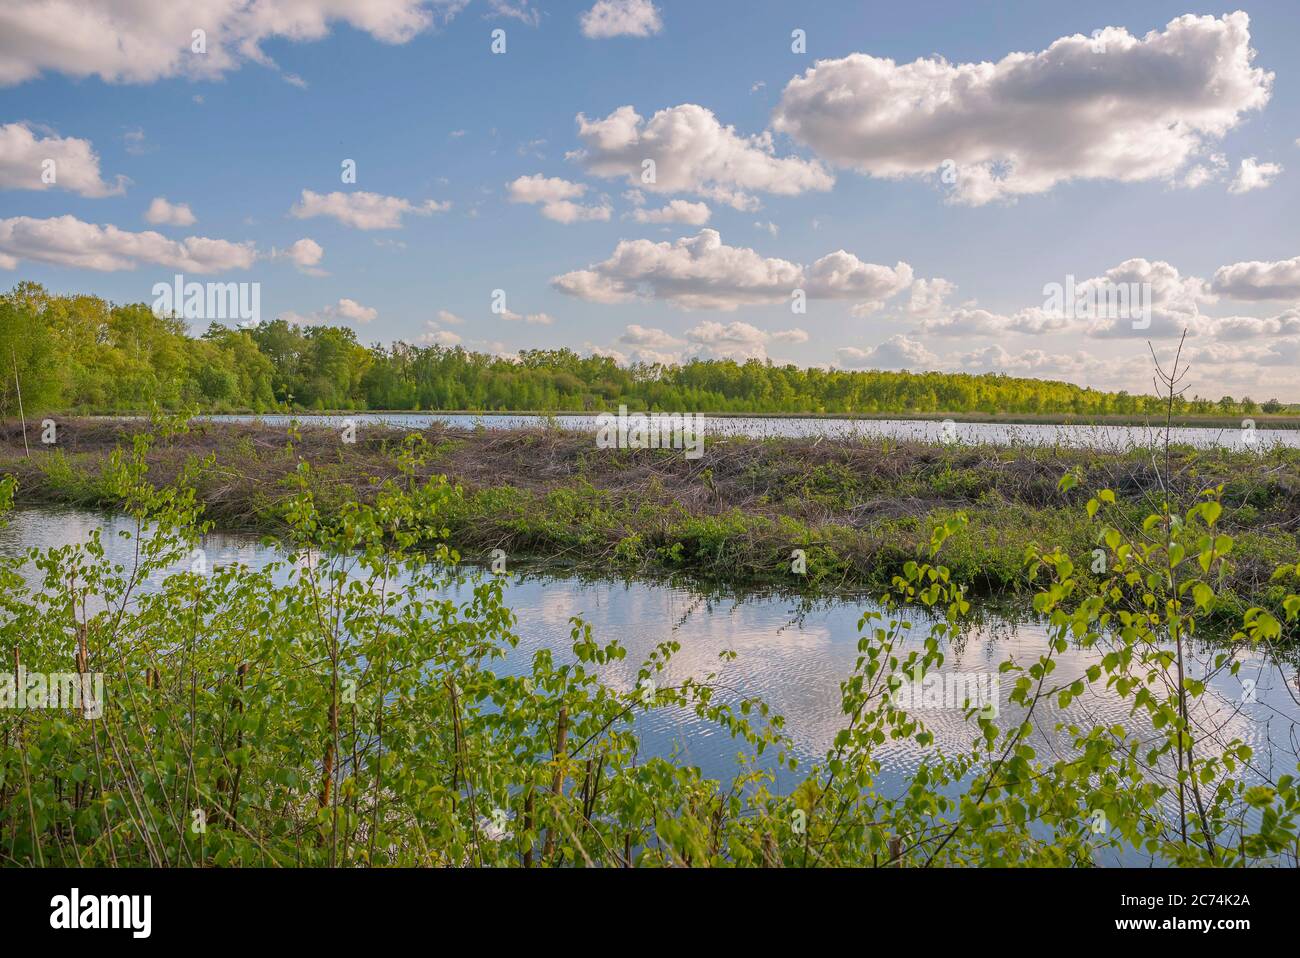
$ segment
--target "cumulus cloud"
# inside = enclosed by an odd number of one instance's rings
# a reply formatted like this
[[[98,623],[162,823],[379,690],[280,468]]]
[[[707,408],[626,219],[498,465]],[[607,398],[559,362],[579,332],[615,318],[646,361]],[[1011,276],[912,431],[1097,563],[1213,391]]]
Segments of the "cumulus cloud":
[[[1216,340],[1223,342],[1262,338],[1283,337],[1300,335],[1300,308],[1292,308],[1276,316],[1265,317],[1232,316],[1213,319],[1208,322],[1208,330]]]
[[[1009,375],[1076,379],[1092,375],[1108,366],[1125,365],[1132,367],[1134,361],[1110,358],[1103,359],[1079,352],[1068,354],[1060,353],[1054,354],[1038,348],[1030,348],[1013,354],[998,343],[967,352],[959,353],[948,358],[940,365],[952,371],[976,374],[990,372],[1004,373]],[[1146,371],[1148,360],[1143,355],[1134,358],[1139,372]]]
[[[1200,311],[1200,305],[1213,302],[1215,297],[1208,283],[1202,278],[1182,275],[1176,267],[1164,261],[1150,261],[1144,258],[1134,258],[1125,261],[1102,275],[1078,284],[1077,291],[1080,297],[1095,293],[1097,303],[1106,302],[1110,290],[1125,287],[1149,301],[1149,327],[1141,325],[1147,320],[1141,316],[1135,325],[1134,317],[1113,315],[1076,317],[1089,323],[1089,334],[1102,337],[1166,338],[1180,336],[1185,329],[1193,336],[1204,331],[1206,323]]]
[[[677,223],[698,226],[709,222],[711,212],[706,203],[695,203],[675,198],[661,209],[635,209],[631,216],[637,223],[652,224]]]
[[[626,301],[643,295],[689,309],[734,309],[743,304],[768,303],[790,298],[792,291],[802,284],[803,268],[786,260],[763,257],[752,249],[724,245],[717,230],[703,229],[697,236],[657,243],[647,240],[620,240],[610,258],[586,270],[575,271],[552,279],[552,284],[561,291],[590,301],[609,303]]]
[[[462,344],[462,338],[457,334],[449,330],[439,329],[428,329],[419,338],[419,342],[424,345],[437,345],[445,347],[453,347]]]
[[[463,322],[460,318],[445,310],[440,310],[437,320],[426,320],[424,326],[424,332],[417,338],[417,342],[422,345],[437,345],[445,347],[452,347],[462,344],[462,337],[453,331],[442,328],[443,324],[448,322],[459,324]]]
[[[1212,343],[1196,347],[1189,352],[1189,361],[1196,364],[1235,368],[1243,384],[1253,389],[1261,385],[1260,376],[1261,368],[1280,368],[1281,376],[1272,377],[1272,384],[1285,387],[1294,383],[1293,371],[1300,366],[1300,336],[1291,336],[1257,344],[1223,343]]]
[[[1128,182],[1172,178],[1194,157],[1237,125],[1245,113],[1263,108],[1270,97],[1273,75],[1253,65],[1248,14],[1237,12],[1220,17],[1186,15],[1172,21],[1162,30],[1135,37],[1122,28],[1108,27],[1093,37],[1063,36],[1038,53],[1010,53],[998,62],[954,64],[935,56],[903,64],[861,53],[820,62],[788,83],[773,118],[773,128],[809,146],[823,159],[876,177],[893,178],[949,173],[952,201],[973,205],[1047,190],[1074,179],[1101,179]]]
[[[864,350],[854,347],[840,347],[836,352],[839,364],[847,368],[866,368],[922,370],[934,367],[939,359],[921,343],[897,333],[882,343]]]
[[[748,323],[735,321],[724,325],[714,321],[706,321],[685,332],[687,341],[714,356],[740,360],[753,358],[762,359],[766,357],[766,346],[769,341],[800,342],[807,340],[807,332],[798,328],[771,333],[761,330]]]
[[[146,222],[155,225],[191,226],[197,221],[188,204],[183,203],[173,204],[163,197],[155,197],[151,202],[144,215]]]
[[[1213,290],[1217,294],[1240,300],[1291,300],[1300,299],[1300,256],[1287,260],[1270,262],[1266,261],[1245,261],[1221,267],[1216,271],[1213,280]]]
[[[971,302],[952,309],[942,304],[954,287],[945,281],[917,281],[907,310],[920,318],[917,331],[943,336],[997,336],[1009,334],[1035,335],[1070,331],[1101,338],[1166,338],[1179,336],[1186,329],[1192,336],[1211,331],[1212,321],[1201,312],[1201,307],[1218,299],[1204,279],[1184,275],[1168,262],[1132,258],[1098,276],[1076,281],[1071,277],[1043,285],[1043,301],[1010,313],[991,311]]]
[[[294,204],[289,213],[299,219],[325,216],[334,218],[344,225],[363,230],[398,229],[403,225],[402,218],[405,214],[428,215],[449,210],[451,203],[430,200],[416,205],[406,199],[362,191],[346,192],[336,191],[325,195],[303,189],[299,203]]]
[[[809,296],[813,298],[854,298],[872,301],[885,300],[909,287],[913,281],[913,270],[907,263],[901,261],[891,267],[861,262],[854,254],[840,250],[817,259],[806,272],[804,285]]]
[[[281,318],[294,325],[312,325],[350,321],[359,324],[367,324],[378,317],[377,309],[365,306],[350,298],[340,298],[337,303],[325,307],[312,313],[303,315],[290,311],[279,314]]]
[[[741,209],[756,209],[759,203],[753,194],[797,195],[812,190],[830,190],[835,178],[819,163],[792,156],[777,157],[770,132],[742,137],[730,126],[723,126],[711,111],[696,104],[684,104],[657,112],[647,121],[630,106],[621,106],[603,119],[590,119],[579,113],[577,120],[583,149],[569,155],[594,175],[609,178],[624,177],[630,186],[651,192],[698,194]]]
[[[644,37],[658,34],[663,28],[660,12],[650,0],[598,0],[593,7],[582,14],[580,18],[581,30],[584,36],[595,39],[623,36]]]
[[[931,335],[956,337],[967,336],[998,336],[1008,334],[1036,334],[1067,329],[1074,325],[1074,318],[1048,312],[1040,307],[1031,307],[1009,314],[1000,313],[974,306],[962,306],[923,320],[919,325],[918,330]]]
[[[630,324],[625,329],[619,340],[622,344],[653,349],[671,349],[684,345],[684,341],[673,336],[661,329],[655,328],[648,328],[635,324]]]
[[[593,266],[552,278],[552,286],[565,293],[594,302],[615,303],[641,298],[664,300],[680,308],[732,310],[743,305],[790,301],[795,289],[803,289],[810,298],[834,299],[863,298],[879,299],[894,295],[912,283],[912,267],[901,262],[892,267],[869,264],[842,250],[823,257],[807,268],[784,259],[764,257],[751,248],[726,246],[717,230],[703,229],[696,236],[656,243],[645,239],[620,241],[609,258]]]
[[[241,0],[8,0],[0,6],[0,85],[22,83],[50,70],[76,77],[96,76],[108,83],[149,83],[169,76],[211,80],[248,62],[274,66],[261,45],[277,37],[297,42],[321,40],[336,23],[343,23],[384,43],[401,44],[464,9],[469,0],[295,0],[291,3],[266,3]],[[194,30],[202,28],[206,53],[194,53]],[[490,0],[490,12],[509,15],[509,4]]]
[[[944,307],[946,300],[955,290],[955,284],[941,277],[931,279],[917,279],[913,283],[906,309],[908,313],[914,316],[927,317],[937,315]]]
[[[199,274],[250,268],[257,256],[253,242],[238,243],[203,237],[189,237],[177,242],[153,231],[131,232],[113,226],[88,223],[69,215],[45,219],[37,219],[23,216],[0,220],[0,267],[14,269],[19,261],[33,261],[98,271],[131,270],[144,263]]]
[[[1282,172],[1283,168],[1279,164],[1267,162],[1260,163],[1256,157],[1248,157],[1241,161],[1237,174],[1229,188],[1230,193],[1239,194],[1266,188],[1271,185],[1274,178]]]
[[[1045,302],[1008,313],[981,308],[973,302],[954,308],[931,302],[932,282],[918,279],[911,288],[917,309],[909,302],[907,312],[920,318],[913,332],[954,339],[994,339],[1010,335],[1038,336],[1055,333],[1069,333],[1101,339],[1173,340],[1185,331],[1205,344],[1197,349],[1223,348],[1204,355],[1229,355],[1233,345],[1254,340],[1280,341],[1300,336],[1300,305],[1268,316],[1209,316],[1201,308],[1226,297],[1244,300],[1292,300],[1300,296],[1300,261],[1244,262],[1220,268],[1212,285],[1199,277],[1184,275],[1170,263],[1134,258],[1098,276],[1073,284],[1073,311],[1046,294],[1055,283],[1044,286]],[[1116,367],[1114,357],[1098,358],[1082,353],[1052,354],[1033,347],[1020,353],[1000,352],[986,347],[971,353],[951,354],[940,368],[1016,372],[1041,376],[1056,374],[1074,381],[1118,384],[1127,388],[1142,380],[1142,370]],[[1127,287],[1139,309],[1117,314],[1109,307],[1114,290]],[[1140,310],[1149,307],[1149,325]],[[1095,309],[1089,305],[1090,290],[1095,296]]]
[[[566,224],[587,221],[609,221],[612,211],[608,204],[585,206],[575,201],[583,196],[588,189],[587,185],[568,181],[558,177],[546,177],[540,174],[521,176],[507,185],[510,202],[539,205],[543,216],[554,221]]]
[[[323,270],[318,268],[324,254],[323,246],[309,238],[303,238],[296,241],[284,250],[272,250],[272,259],[286,259],[293,263],[298,270],[312,276],[323,276],[328,274]]]
[[[88,140],[51,134],[42,136],[25,123],[0,124],[0,189],[25,189],[32,190],[65,189],[83,196],[97,198],[124,193],[128,179],[118,174],[111,185],[102,178],[99,157]]]

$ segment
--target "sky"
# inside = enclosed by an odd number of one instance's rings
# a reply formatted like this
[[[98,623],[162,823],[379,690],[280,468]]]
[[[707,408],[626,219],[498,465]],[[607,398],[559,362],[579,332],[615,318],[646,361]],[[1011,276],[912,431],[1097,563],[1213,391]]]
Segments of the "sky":
[[[1300,4],[1287,0],[1208,8],[1184,2],[779,2],[767,0],[8,0],[0,8],[0,287],[31,279],[56,292],[90,292],[117,303],[156,301],[156,283],[257,283],[261,318],[352,326],[363,343],[435,343],[503,354],[564,346],[635,363],[725,357],[838,368],[995,372],[1151,392],[1150,349],[1168,357],[1185,330],[1192,394],[1300,401]]]

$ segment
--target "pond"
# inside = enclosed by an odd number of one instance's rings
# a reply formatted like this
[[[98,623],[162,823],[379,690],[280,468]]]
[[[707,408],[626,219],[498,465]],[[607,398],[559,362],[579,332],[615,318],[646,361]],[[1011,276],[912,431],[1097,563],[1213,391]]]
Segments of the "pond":
[[[864,611],[879,607],[865,598],[810,599],[787,595],[738,596],[655,582],[597,580],[542,574],[508,575],[504,601],[516,614],[520,642],[499,667],[514,674],[525,672],[534,652],[545,646],[567,654],[571,615],[588,621],[598,642],[617,638],[629,652],[625,659],[605,669],[602,677],[620,691],[636,688],[638,666],[659,643],[672,639],[682,645],[661,684],[715,672],[726,700],[757,694],[784,718],[802,767],[822,757],[843,720],[839,707],[839,682],[851,672],[857,655],[858,621]],[[1257,766],[1273,777],[1296,767],[1297,671],[1294,657],[1281,661],[1262,651],[1242,654],[1240,675],[1219,674],[1206,698],[1204,721],[1219,728],[1218,739],[1239,738],[1253,747]],[[135,532],[132,520],[82,511],[17,510],[0,530],[0,555],[19,556],[32,547],[44,548],[83,542],[94,528],[100,529],[110,558],[130,567],[134,547],[119,532]],[[991,618],[974,625],[945,649],[944,676],[993,676],[1005,658],[1028,665],[1046,650],[1046,629],[1038,622]],[[725,778],[733,768],[738,744],[688,711],[657,711],[638,721],[644,750],[659,755],[675,754],[711,776]],[[1111,694],[1090,691],[1061,710],[1054,701],[1041,703],[1035,719],[1042,731],[1034,744],[1042,758],[1069,746],[1069,737],[1051,732],[1057,722],[1126,724],[1127,706]],[[256,570],[284,557],[283,551],[246,536],[211,534],[202,543],[208,567],[238,562]],[[974,726],[960,707],[927,707],[919,713],[943,750],[961,750],[971,742]],[[883,766],[881,789],[901,785],[918,762],[919,746],[911,740],[885,742],[877,752]],[[1059,657],[1056,677],[1064,681],[1082,675],[1101,653],[1072,647]],[[1018,723],[1022,713],[1008,706],[1009,681],[998,690],[1000,724]],[[448,597],[470,599],[470,582],[447,585]],[[801,773],[777,772],[777,790],[792,787]],[[911,642],[917,642],[926,630],[918,617]],[[719,659],[723,652],[736,652],[734,660]]]

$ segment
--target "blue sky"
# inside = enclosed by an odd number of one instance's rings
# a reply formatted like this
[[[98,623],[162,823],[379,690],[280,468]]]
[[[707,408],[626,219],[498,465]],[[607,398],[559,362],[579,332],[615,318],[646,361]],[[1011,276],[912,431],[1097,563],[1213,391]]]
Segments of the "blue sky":
[[[1300,254],[1293,225],[1300,167],[1299,6],[1287,1],[1218,8],[1176,3],[848,3],[453,0],[300,0],[288,10],[241,0],[67,1],[64,21],[36,2],[16,0],[0,11],[0,284],[31,278],[58,292],[90,291],[117,302],[152,301],[152,286],[182,271],[188,280],[259,282],[262,316],[354,324],[362,342],[435,341],[494,351],[560,346],[611,352],[622,360],[725,356],[855,368],[931,368],[1060,378],[1104,388],[1149,389],[1146,340],[1165,350],[1188,327],[1195,392],[1300,400]],[[1150,326],[1134,330],[1128,317],[1060,316],[1045,308],[1044,284],[1150,283]],[[60,163],[56,184],[41,182],[39,161],[51,155]],[[657,158],[657,182],[639,184],[641,155]],[[206,25],[207,52],[191,52],[191,27]],[[345,159],[356,161],[356,184],[340,181]],[[491,312],[493,291],[504,291],[507,314]],[[493,54],[491,32],[505,30],[505,53]],[[791,311],[793,290],[805,291],[806,312]],[[805,31],[806,52],[791,50],[794,29]],[[642,119],[617,123],[624,106]],[[155,197],[190,211],[154,207]]]

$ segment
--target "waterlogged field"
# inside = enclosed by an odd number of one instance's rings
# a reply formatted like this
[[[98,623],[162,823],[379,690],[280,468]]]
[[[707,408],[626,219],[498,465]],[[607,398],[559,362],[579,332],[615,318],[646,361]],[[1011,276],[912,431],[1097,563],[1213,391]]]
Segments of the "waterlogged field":
[[[202,534],[194,488],[222,466],[216,454],[154,486],[150,450],[178,439],[173,426],[137,433],[99,469],[98,487],[116,497],[127,516],[18,510],[0,540],[4,641],[29,672],[67,667],[102,677],[107,701],[102,720],[33,705],[3,713],[6,859],[13,863],[488,864],[988,865],[993,864],[1296,864],[1297,566],[1280,564],[1259,604],[1220,598],[1235,547],[1219,488],[1192,493],[1180,508],[1133,521],[1112,489],[1097,489],[1082,508],[1096,544],[1089,571],[1045,540],[1022,556],[1034,597],[1015,621],[976,611],[943,559],[969,520],[949,514],[875,602],[858,595],[736,595],[648,583],[456,568],[450,528],[463,493],[424,468],[435,451],[424,436],[404,437],[398,471],[360,501],[354,493],[329,500],[307,459],[281,481],[279,543]],[[1056,483],[1064,496],[1080,481],[1073,469]]]

